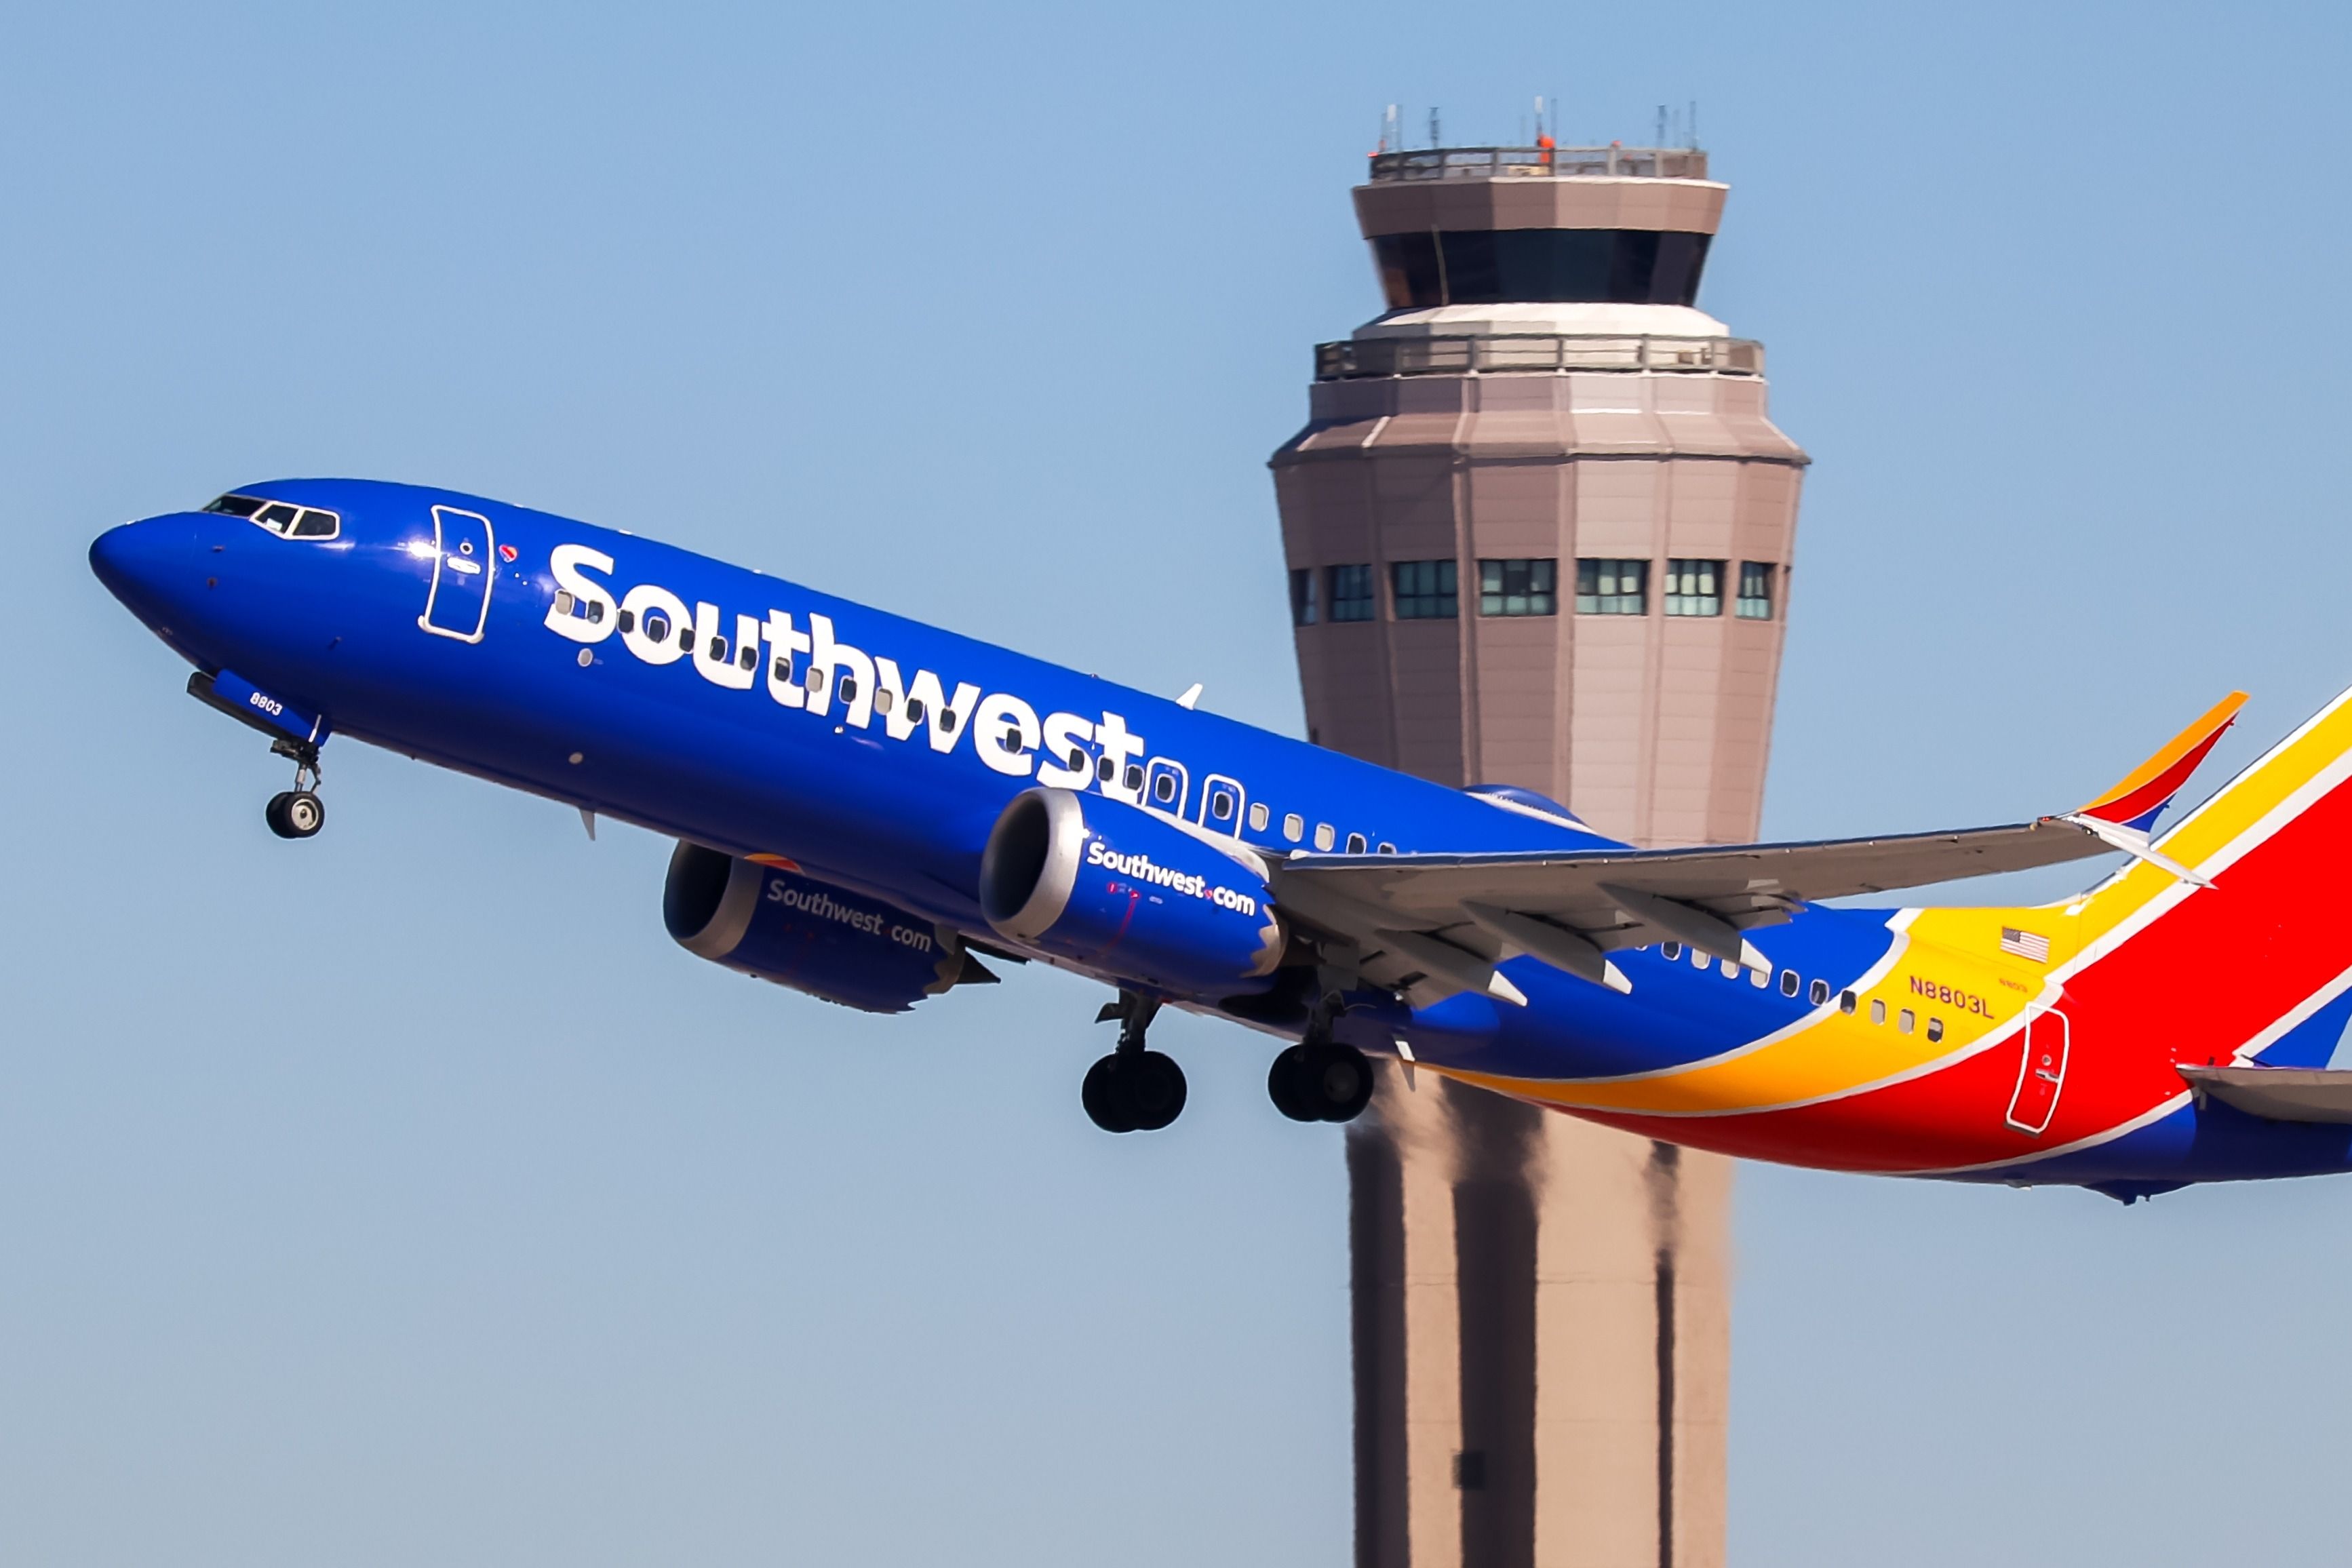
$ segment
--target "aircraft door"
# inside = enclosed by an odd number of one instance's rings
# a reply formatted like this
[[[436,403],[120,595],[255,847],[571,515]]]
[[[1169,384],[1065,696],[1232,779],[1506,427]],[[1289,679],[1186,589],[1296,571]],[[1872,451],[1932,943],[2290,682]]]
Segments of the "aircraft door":
[[[482,515],[445,506],[432,508],[435,529],[434,571],[426,605],[417,623],[426,632],[475,644],[482,640],[496,570],[493,528]]]
[[[1239,837],[1245,803],[1244,791],[1238,782],[1223,775],[1212,774],[1204,778],[1197,819],[1200,825],[1227,837]]]
[[[2020,1073],[2007,1115],[2008,1125],[2031,1136],[2040,1136],[2053,1121],[2070,1053],[2070,1023],[2065,1014],[2053,1006],[2030,1015],[2023,1029]]]

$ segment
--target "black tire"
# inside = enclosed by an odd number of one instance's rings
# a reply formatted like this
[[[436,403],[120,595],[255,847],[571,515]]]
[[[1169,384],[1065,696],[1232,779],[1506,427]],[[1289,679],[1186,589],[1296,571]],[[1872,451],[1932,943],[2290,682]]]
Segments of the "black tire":
[[[313,837],[323,827],[325,817],[323,801],[310,791],[297,791],[281,797],[286,802],[281,813],[289,827],[288,837],[299,839]]]
[[[1127,1096],[1120,1091],[1118,1058],[1108,1055],[1092,1065],[1082,1082],[1082,1103],[1091,1121],[1107,1132],[1122,1133],[1137,1130],[1129,1110]]]
[[[1183,1072],[1174,1060],[1160,1052],[1146,1050],[1136,1053],[1119,1065],[1114,1080],[1115,1091],[1123,1095],[1131,1124],[1136,1131],[1160,1131],[1172,1123],[1183,1110],[1189,1090]]]
[[[299,837],[287,816],[287,805],[291,797],[291,792],[281,792],[271,798],[265,807],[265,820],[273,835],[284,839],[291,839]]]
[[[1307,1098],[1318,1109],[1319,1121],[1342,1123],[1353,1121],[1368,1107],[1375,1087],[1370,1058],[1353,1047],[1330,1041],[1310,1049],[1307,1063]]]
[[[1281,1114],[1294,1121],[1311,1122],[1323,1119],[1305,1092],[1307,1046],[1295,1045],[1277,1054],[1270,1067],[1268,1077],[1268,1095]]]

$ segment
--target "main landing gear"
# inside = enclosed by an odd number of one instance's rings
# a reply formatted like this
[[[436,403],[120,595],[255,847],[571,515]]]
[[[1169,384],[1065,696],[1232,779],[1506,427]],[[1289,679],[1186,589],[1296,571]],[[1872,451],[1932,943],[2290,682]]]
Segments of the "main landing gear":
[[[1145,1047],[1146,1030],[1160,1004],[1132,992],[1122,991],[1118,1001],[1104,1005],[1096,1021],[1119,1021],[1119,1041],[1114,1052],[1098,1059],[1087,1073],[1082,1087],[1082,1101],[1089,1118],[1103,1131],[1118,1133],[1161,1130],[1174,1121],[1185,1105],[1188,1086],[1181,1068],[1166,1055]]]
[[[1300,1042],[1276,1055],[1268,1075],[1268,1094],[1280,1113],[1298,1122],[1348,1122],[1359,1116],[1370,1103],[1375,1087],[1370,1062],[1362,1051],[1332,1038],[1331,1021],[1346,1008],[1337,975],[1328,979]]]
[[[1269,1071],[1268,1092],[1275,1105],[1286,1118],[1302,1122],[1348,1122],[1362,1113],[1371,1099],[1374,1083],[1370,1059],[1358,1048],[1330,1039],[1311,1037],[1277,1054]]]
[[[315,836],[323,826],[326,810],[316,790],[320,778],[319,750],[316,744],[278,740],[273,743],[272,753],[292,759],[296,764],[295,789],[273,795],[265,810],[265,818],[272,833],[284,839],[306,839]]]

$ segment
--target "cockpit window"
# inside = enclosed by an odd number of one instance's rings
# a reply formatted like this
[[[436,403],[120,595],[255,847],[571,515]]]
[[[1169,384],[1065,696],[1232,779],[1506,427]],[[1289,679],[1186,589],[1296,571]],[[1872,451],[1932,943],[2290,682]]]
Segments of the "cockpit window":
[[[231,493],[221,496],[204,508],[204,511],[247,519],[282,536],[312,540],[335,538],[340,532],[340,517],[332,511],[268,500],[264,498]]]

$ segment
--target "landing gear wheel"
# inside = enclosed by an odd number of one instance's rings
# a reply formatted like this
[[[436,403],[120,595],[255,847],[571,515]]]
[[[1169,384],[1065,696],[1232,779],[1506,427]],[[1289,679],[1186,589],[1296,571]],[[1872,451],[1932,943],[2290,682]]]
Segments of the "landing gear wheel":
[[[1117,1092],[1113,1083],[1120,1064],[1117,1055],[1108,1055],[1095,1062],[1086,1075],[1082,1084],[1082,1103],[1090,1120],[1100,1129],[1108,1132],[1121,1133],[1137,1130],[1127,1113],[1123,1096]]]
[[[1187,1102],[1187,1084],[1181,1069],[1171,1058],[1156,1051],[1138,1050],[1114,1053],[1098,1059],[1088,1071],[1082,1086],[1082,1101],[1090,1119],[1105,1131],[1160,1131],[1174,1121]]]
[[[1267,1083],[1269,1097],[1282,1115],[1296,1121],[1311,1122],[1322,1120],[1304,1093],[1305,1058],[1308,1047],[1295,1045],[1277,1054],[1270,1068]]]
[[[325,816],[323,804],[318,795],[306,789],[278,794],[268,803],[265,811],[265,818],[272,832],[282,838],[303,839],[315,836],[323,826]]]
[[[1330,1040],[1297,1045],[1277,1055],[1268,1075],[1269,1096],[1282,1114],[1297,1121],[1351,1122],[1368,1106],[1375,1085],[1369,1059],[1357,1048]]]

